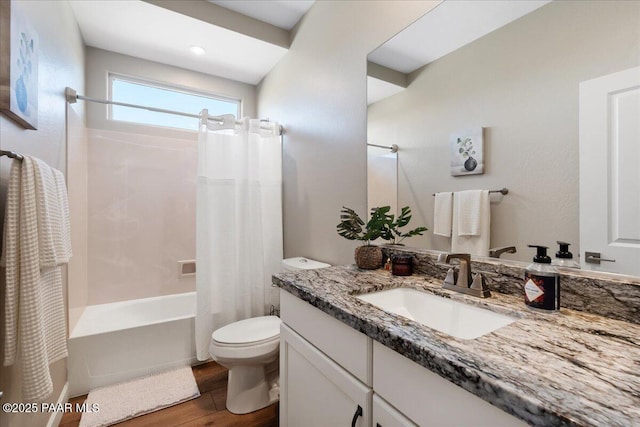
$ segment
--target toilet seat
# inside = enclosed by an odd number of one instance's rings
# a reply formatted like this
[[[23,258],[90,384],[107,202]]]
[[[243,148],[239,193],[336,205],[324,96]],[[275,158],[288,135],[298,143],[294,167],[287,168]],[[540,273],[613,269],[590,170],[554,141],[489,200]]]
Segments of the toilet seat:
[[[275,316],[262,316],[238,321],[217,330],[213,333],[209,348],[209,352],[215,360],[223,363],[229,361],[239,362],[243,361],[247,362],[265,358],[270,358],[277,354],[279,347],[280,328],[281,320]]]
[[[279,336],[274,337],[258,341],[247,343],[236,343],[238,344],[221,342],[214,339],[211,340],[219,347],[236,348],[240,348],[256,346],[267,343],[277,341],[279,340]]]
[[[276,316],[263,316],[246,319],[232,323],[214,331],[211,339],[219,345],[239,347],[238,346],[256,345],[276,339],[279,339],[281,320]]]

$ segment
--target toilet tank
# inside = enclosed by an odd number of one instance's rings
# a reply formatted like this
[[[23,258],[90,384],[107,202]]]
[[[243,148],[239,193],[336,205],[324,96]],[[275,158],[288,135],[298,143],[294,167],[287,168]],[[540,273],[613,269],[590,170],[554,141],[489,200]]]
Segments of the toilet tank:
[[[312,269],[316,269],[330,267],[330,264],[325,263],[309,259],[302,257],[295,257],[282,260],[282,265],[283,271],[296,271]]]

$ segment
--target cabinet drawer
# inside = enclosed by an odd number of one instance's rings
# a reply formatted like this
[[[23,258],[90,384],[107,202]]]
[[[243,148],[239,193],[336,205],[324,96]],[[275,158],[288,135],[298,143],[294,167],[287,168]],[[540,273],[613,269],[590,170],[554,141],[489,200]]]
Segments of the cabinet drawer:
[[[312,344],[366,385],[372,386],[372,339],[316,308],[285,291],[281,289],[280,296],[281,320]]]
[[[423,426],[454,427],[472,425],[477,427],[486,426],[496,427],[509,426],[527,426],[525,422],[516,418],[407,358],[375,341],[373,347],[373,375],[375,392],[417,424]]]

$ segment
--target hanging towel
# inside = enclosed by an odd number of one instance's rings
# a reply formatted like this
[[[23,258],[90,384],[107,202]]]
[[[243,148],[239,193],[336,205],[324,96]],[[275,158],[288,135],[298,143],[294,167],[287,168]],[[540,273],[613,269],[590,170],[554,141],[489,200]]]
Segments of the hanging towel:
[[[36,177],[35,181],[37,198],[39,254],[40,267],[54,267],[69,262],[71,255],[71,247],[68,202],[64,177],[60,171],[50,167],[44,162],[38,159],[34,159]]]
[[[19,354],[22,365],[22,383],[23,401],[42,401],[52,394],[53,386],[49,369],[50,364],[67,356],[66,329],[62,284],[61,265],[67,262],[71,255],[69,231],[68,207],[62,174],[35,158],[27,156],[21,162],[13,160],[8,191],[3,244],[4,264],[6,268],[5,319],[5,343],[4,366],[15,364]]]
[[[454,193],[454,205],[452,239],[452,252],[457,253],[469,253],[473,255],[488,256],[489,252],[490,238],[490,213],[489,190],[472,190]]]
[[[457,236],[478,236],[481,232],[481,223],[484,213],[481,208],[483,194],[483,190],[471,190],[467,191],[456,192],[456,201],[455,205],[457,221]]]
[[[451,237],[452,223],[452,208],[453,194],[450,192],[440,192],[435,194],[434,211],[434,234],[447,237]]]
[[[19,224],[20,219],[21,161],[13,160],[10,172],[7,194],[5,211],[2,254],[0,265],[5,268],[5,330],[4,365],[9,366],[15,362],[15,351],[17,343],[17,320],[18,312],[20,267]]]

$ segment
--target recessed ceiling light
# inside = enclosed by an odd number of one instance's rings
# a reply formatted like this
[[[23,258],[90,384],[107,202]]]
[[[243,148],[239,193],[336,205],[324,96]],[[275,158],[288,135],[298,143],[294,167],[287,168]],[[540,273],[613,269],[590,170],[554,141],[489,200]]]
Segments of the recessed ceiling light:
[[[206,52],[207,51],[203,48],[199,46],[191,46],[190,49],[191,52],[196,55],[204,55]]]

